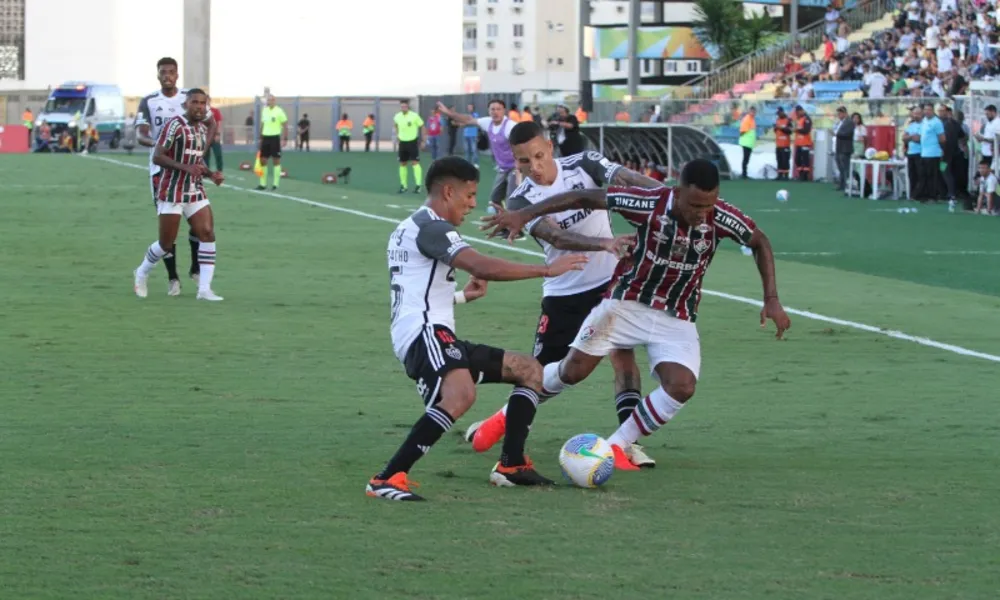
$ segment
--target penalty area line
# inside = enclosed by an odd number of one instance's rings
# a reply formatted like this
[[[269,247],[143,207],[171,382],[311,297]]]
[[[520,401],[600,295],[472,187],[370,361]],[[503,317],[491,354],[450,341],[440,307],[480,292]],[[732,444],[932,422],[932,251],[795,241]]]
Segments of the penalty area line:
[[[995,355],[937,341],[926,337],[912,335],[901,331],[882,328],[858,322],[832,317],[809,311],[785,307],[787,313],[816,321],[881,335],[964,356],[1000,363],[1000,355]],[[274,198],[291,201],[306,205],[389,223],[396,225],[400,220],[344,207],[324,203],[276,192],[245,188],[228,184],[221,187]],[[497,248],[520,254],[545,258],[543,253],[485,239],[466,237],[466,241],[476,244]],[[708,289],[703,289],[704,294],[760,308],[764,304],[760,300]],[[100,156],[86,156],[89,158],[120,166],[148,171],[148,166],[116,160]]]

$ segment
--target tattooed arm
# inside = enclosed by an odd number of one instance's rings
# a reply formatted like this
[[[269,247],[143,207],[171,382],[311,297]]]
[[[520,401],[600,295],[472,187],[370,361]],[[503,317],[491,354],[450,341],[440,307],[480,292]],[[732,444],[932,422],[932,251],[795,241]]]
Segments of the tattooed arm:
[[[532,237],[547,242],[557,249],[569,251],[592,252],[605,251],[619,256],[635,243],[635,235],[618,236],[614,238],[597,238],[583,235],[563,229],[556,224],[552,219],[547,217],[539,219],[529,232]]]
[[[608,181],[608,185],[627,187],[639,187],[649,189],[663,187],[662,183],[656,180],[626,168],[622,167],[616,171]]]

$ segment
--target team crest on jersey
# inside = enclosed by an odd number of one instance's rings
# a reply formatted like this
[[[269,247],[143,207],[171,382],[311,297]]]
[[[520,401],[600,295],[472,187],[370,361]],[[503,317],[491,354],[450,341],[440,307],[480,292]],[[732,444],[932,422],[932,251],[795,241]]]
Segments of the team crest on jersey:
[[[543,348],[543,345],[541,341],[539,341],[534,344],[533,355],[533,356],[537,358],[540,354]]]
[[[452,359],[457,361],[462,359],[462,354],[461,350],[453,346],[450,346],[445,349],[445,353]]]
[[[711,248],[711,240],[702,238],[695,240],[692,246],[695,251],[699,254],[702,254]]]
[[[594,336],[595,332],[594,328],[591,326],[587,326],[581,330],[580,335],[580,341],[586,341],[590,339]]]

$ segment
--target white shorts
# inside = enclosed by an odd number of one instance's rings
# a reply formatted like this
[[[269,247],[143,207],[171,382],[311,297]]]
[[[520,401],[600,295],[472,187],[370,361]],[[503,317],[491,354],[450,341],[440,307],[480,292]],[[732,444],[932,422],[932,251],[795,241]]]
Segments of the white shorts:
[[[190,203],[183,203],[157,202],[157,215],[183,215],[184,219],[189,219],[197,212],[210,205],[210,201],[206,199]]]
[[[592,310],[582,326],[571,346],[591,356],[606,356],[612,349],[630,349],[640,346],[646,346],[652,370],[658,364],[666,362],[679,364],[689,369],[697,380],[700,370],[700,340],[695,323],[678,319],[661,310],[654,309],[640,302],[605,299]]]

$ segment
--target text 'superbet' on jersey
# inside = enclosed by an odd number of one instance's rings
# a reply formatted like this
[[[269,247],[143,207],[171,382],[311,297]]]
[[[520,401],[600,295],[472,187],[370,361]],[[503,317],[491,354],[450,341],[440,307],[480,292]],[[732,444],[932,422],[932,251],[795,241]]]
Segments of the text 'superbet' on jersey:
[[[163,147],[170,158],[185,165],[201,164],[206,145],[207,127],[203,122],[191,123],[182,115],[168,121],[157,141],[157,146]],[[202,179],[180,170],[165,168],[159,179],[156,192],[157,201],[175,203],[191,203],[206,199],[206,195]]]
[[[722,238],[729,238],[747,246],[756,228],[754,221],[733,206],[720,199],[715,206],[707,227],[703,230],[681,224],[670,214],[674,197],[674,188],[645,189],[634,187],[612,187],[608,188],[607,203],[610,210],[618,213],[637,229],[638,242],[631,256],[631,265],[620,270],[621,275],[608,294],[610,298],[636,301],[667,312],[679,319],[695,322],[701,297],[704,276]]]
[[[143,125],[150,125],[150,138],[157,141],[167,122],[174,117],[183,115],[185,111],[183,105],[187,97],[187,90],[178,89],[176,94],[171,97],[164,95],[162,91],[155,92],[144,97],[140,102],[136,116],[135,123],[136,127]],[[160,168],[152,163],[153,149],[150,150],[150,174],[158,173]]]
[[[556,159],[557,171],[556,178],[550,186],[543,186],[527,178],[513,192],[507,202],[508,210],[517,210],[542,201],[558,193],[574,190],[595,189],[607,184],[621,167],[596,152],[586,152]],[[543,296],[567,296],[594,289],[612,278],[617,260],[614,255],[606,252],[590,252],[588,264],[581,271],[570,271],[553,278],[545,278],[543,285]],[[588,209],[575,209],[537,218],[526,225],[528,234],[543,219],[551,219],[561,229],[593,238],[610,238],[614,237],[608,212]],[[573,252],[556,249],[544,240],[538,240],[545,254],[546,263],[550,264],[561,256]]]
[[[469,247],[454,227],[428,207],[423,207],[399,224],[389,238],[387,253],[390,283],[391,337],[396,356],[402,363],[410,346],[423,332],[427,325],[444,325],[454,332],[454,297],[456,283],[451,262],[458,253]]]

